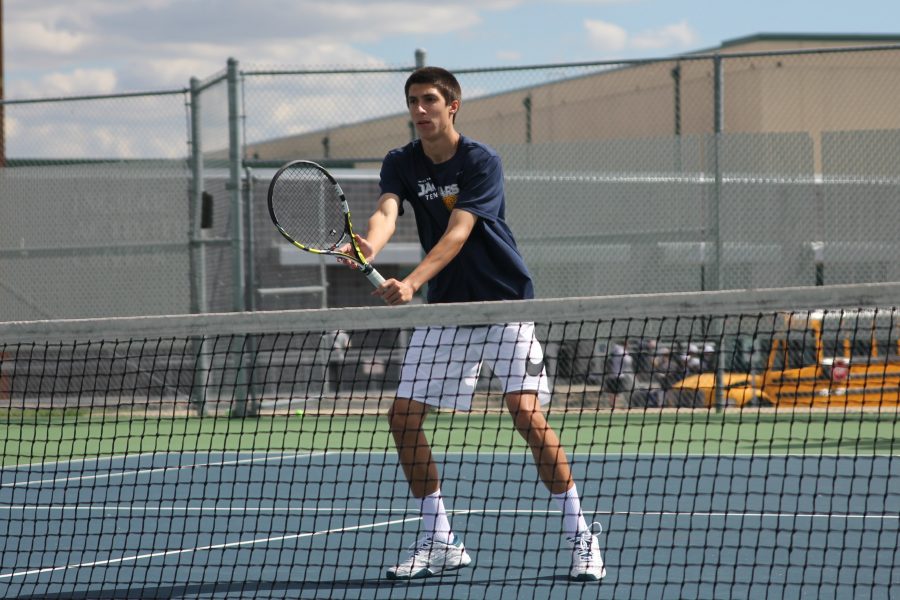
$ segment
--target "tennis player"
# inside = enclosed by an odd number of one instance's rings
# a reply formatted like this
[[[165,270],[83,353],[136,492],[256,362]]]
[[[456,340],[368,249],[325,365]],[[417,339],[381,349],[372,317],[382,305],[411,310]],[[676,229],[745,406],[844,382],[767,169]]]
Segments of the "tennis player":
[[[500,158],[492,148],[457,133],[454,122],[461,103],[461,88],[455,77],[445,69],[426,67],[416,70],[406,81],[405,92],[409,114],[420,139],[388,153],[383,162],[380,179],[381,195],[364,237],[357,237],[361,248],[371,262],[392,236],[406,202],[414,209],[420,241],[427,255],[403,280],[389,279],[373,293],[390,305],[407,304],[426,282],[428,303],[491,301],[533,298],[533,282],[505,220],[504,182]],[[597,581],[606,575],[597,539],[599,524],[587,525],[564,450],[540,409],[550,398],[542,351],[531,323],[512,323],[489,326],[417,329],[413,332],[401,371],[401,382],[389,415],[390,426],[412,495],[420,501],[424,530],[407,559],[386,571],[389,579],[425,578],[470,565],[472,559],[450,523],[441,492],[438,471],[422,426],[429,408],[469,410],[480,367],[486,362],[504,385],[506,405],[518,430],[530,446],[540,477],[562,509],[564,534],[573,547],[572,580]]]

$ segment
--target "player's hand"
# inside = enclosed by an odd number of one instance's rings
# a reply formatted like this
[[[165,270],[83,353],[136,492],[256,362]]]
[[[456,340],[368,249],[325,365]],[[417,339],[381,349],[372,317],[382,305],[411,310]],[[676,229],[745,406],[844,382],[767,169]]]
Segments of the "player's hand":
[[[388,279],[382,285],[372,292],[374,296],[382,298],[385,303],[392,306],[405,304],[411,302],[416,290],[411,284],[395,279]]]
[[[361,252],[367,261],[371,262],[374,259],[372,246],[363,238],[360,235],[356,234],[354,236]],[[338,257],[337,260],[339,263],[354,269],[359,269],[361,268],[359,264],[346,258]],[[350,255],[354,255],[354,249],[349,242],[337,248],[339,252]]]

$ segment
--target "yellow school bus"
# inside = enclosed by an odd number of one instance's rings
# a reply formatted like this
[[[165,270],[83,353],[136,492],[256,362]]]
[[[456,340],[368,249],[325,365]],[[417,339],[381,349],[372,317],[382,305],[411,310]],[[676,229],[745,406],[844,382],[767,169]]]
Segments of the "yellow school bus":
[[[900,405],[900,315],[889,311],[858,311],[795,313],[777,316],[771,329],[750,334],[739,334],[725,341],[724,352],[719,352],[717,362],[722,368],[690,375],[673,385],[670,393],[676,399],[671,403],[680,406],[734,407],[753,406],[859,407],[873,408]]]

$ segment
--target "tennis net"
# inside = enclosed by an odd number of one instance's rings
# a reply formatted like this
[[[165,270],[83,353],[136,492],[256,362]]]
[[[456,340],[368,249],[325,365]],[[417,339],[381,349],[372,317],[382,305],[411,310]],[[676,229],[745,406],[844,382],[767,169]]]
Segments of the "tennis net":
[[[900,283],[811,288],[671,294],[433,306],[0,323],[0,427],[3,431],[0,494],[0,595],[10,598],[301,598],[482,598],[524,593],[551,598],[742,597],[887,598],[900,580],[900,413]],[[601,583],[569,580],[572,557],[561,507],[542,482],[525,438],[532,433],[510,416],[503,397],[509,361],[501,356],[470,375],[472,411],[439,410],[424,420],[452,529],[464,542],[474,563],[449,575],[400,583],[384,576],[426,528],[406,480],[386,416],[398,391],[405,352],[421,344],[414,331],[456,326],[455,338],[490,355],[492,344],[472,344],[474,326],[533,322],[543,353],[543,375],[553,396],[543,411],[565,450],[587,522],[603,526],[598,539],[608,573]],[[427,380],[448,395],[451,383],[436,359]]]

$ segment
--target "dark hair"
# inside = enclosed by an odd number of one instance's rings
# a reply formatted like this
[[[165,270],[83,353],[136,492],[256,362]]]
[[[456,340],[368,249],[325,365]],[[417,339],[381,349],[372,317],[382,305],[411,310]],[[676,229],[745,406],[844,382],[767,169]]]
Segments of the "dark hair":
[[[448,105],[455,100],[461,100],[462,94],[460,85],[454,75],[445,69],[433,66],[417,68],[408,78],[405,85],[405,100],[408,101],[409,91],[410,87],[415,84],[421,84],[434,85],[439,91]]]

